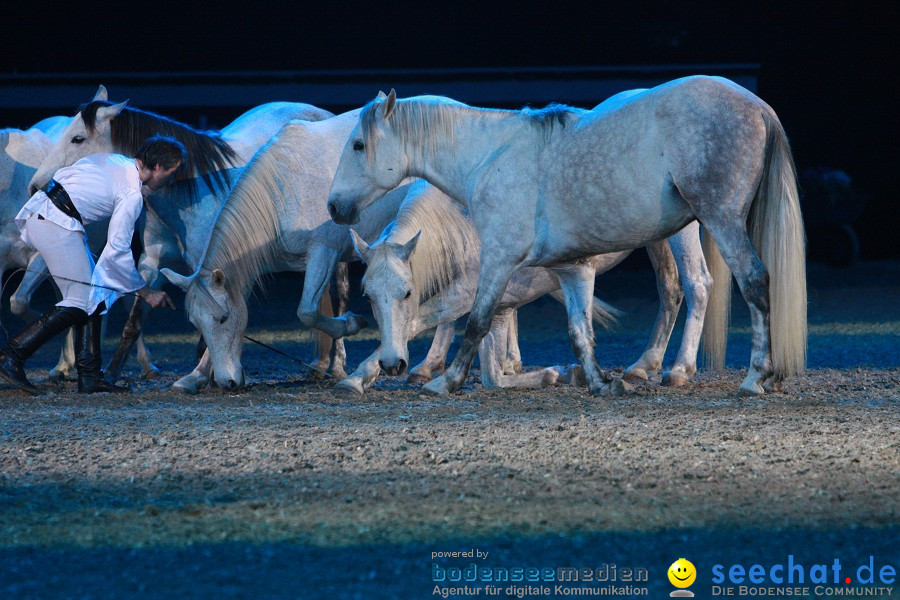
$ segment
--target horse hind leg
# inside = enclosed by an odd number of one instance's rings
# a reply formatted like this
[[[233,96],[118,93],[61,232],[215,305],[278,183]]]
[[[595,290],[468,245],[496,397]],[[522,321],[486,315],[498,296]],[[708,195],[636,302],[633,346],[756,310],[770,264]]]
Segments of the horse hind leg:
[[[503,365],[504,374],[510,375],[522,372],[522,362],[520,350],[518,342],[518,311],[513,311],[509,324],[508,329],[506,348]]]
[[[59,361],[49,372],[48,379],[53,382],[64,382],[75,370],[74,328],[68,328],[61,347]]]
[[[743,297],[747,303],[750,311],[752,331],[752,345],[750,366],[748,374],[740,386],[739,393],[743,395],[760,395],[771,385],[769,381],[774,374],[771,351],[771,338],[769,322],[769,275],[751,242],[749,235],[742,223],[708,221],[703,224],[713,237],[726,263],[733,273]]]
[[[515,310],[508,310],[497,313],[492,322],[490,330],[481,341],[479,348],[479,359],[481,367],[482,386],[486,389],[497,388],[537,388],[550,386],[555,384],[559,377],[559,371],[553,367],[549,367],[535,371],[524,373],[508,374],[504,373],[504,363],[508,354],[509,326],[515,315]]]
[[[688,382],[697,371],[697,354],[705,320],[705,316],[712,286],[712,279],[706,264],[699,237],[699,223],[694,221],[668,240],[680,275],[687,306],[687,312],[681,345],[674,366],[663,375],[662,384],[666,386],[681,386]]]
[[[661,366],[668,343],[679,312],[683,296],[677,265],[667,239],[647,245],[646,249],[656,275],[659,300],[659,309],[650,339],[640,358],[624,371],[623,380],[635,382],[644,382],[649,380],[649,376],[657,371]]]

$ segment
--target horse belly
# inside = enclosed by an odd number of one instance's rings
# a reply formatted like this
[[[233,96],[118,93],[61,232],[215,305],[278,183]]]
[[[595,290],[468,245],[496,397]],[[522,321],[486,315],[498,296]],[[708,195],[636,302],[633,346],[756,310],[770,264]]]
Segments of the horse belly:
[[[694,218],[690,208],[678,195],[676,190],[660,185],[653,192],[638,194],[625,190],[620,193],[610,193],[608,186],[601,189],[595,186],[584,187],[576,194],[580,201],[547,203],[549,217],[536,224],[537,237],[530,263],[538,265],[550,265],[592,255],[622,251],[644,246],[649,242],[665,238],[679,230]]]

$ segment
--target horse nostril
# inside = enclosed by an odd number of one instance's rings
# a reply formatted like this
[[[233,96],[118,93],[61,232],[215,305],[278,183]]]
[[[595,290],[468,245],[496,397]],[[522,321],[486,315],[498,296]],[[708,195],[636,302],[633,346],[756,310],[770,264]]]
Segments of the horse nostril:
[[[386,371],[387,370],[381,360],[379,360],[378,363],[380,369],[384,371]]]
[[[227,389],[230,391],[236,390],[239,386],[239,384],[235,381],[231,379],[229,379],[227,383]]]
[[[398,375],[401,375],[405,373],[407,369],[407,361],[401,359],[399,365],[399,369]]]
[[[328,203],[328,208],[330,216],[334,219],[337,217],[337,208],[335,204],[331,202]]]

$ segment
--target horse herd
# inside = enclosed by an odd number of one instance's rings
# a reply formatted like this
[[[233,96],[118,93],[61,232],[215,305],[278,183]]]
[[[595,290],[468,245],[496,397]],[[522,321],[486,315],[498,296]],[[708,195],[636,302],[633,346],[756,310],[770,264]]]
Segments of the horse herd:
[[[13,312],[27,317],[30,294],[46,275],[46,266],[19,239],[12,218],[33,190],[47,182],[56,170],[96,151],[132,155],[144,138],[159,132],[180,139],[188,150],[190,169],[174,186],[146,197],[139,272],[154,288],[167,280],[186,291],[186,311],[208,345],[195,369],[173,387],[192,394],[211,382],[230,390],[244,385],[241,352],[249,293],[265,274],[283,271],[306,272],[297,316],[305,326],[318,330],[316,368],[339,378],[337,389],[361,395],[382,372],[397,376],[409,370],[408,339],[436,327],[429,355],[408,374],[426,393],[445,394],[458,390],[478,352],[484,387],[535,387],[564,383],[589,386],[591,393],[621,394],[624,385],[601,370],[594,356],[593,322],[608,325],[618,312],[593,296],[594,277],[618,265],[633,248],[647,248],[657,279],[661,306],[647,347],[623,378],[643,381],[659,369],[683,298],[687,301],[687,318],[676,362],[663,376],[663,385],[685,385],[695,373],[701,337],[708,365],[723,364],[733,272],[752,315],[752,348],[749,372],[738,392],[757,395],[780,388],[785,377],[804,371],[806,347],[806,303],[804,240],[794,168],[785,134],[773,110],[752,93],[725,79],[701,76],[676,80],[651,89],[622,92],[589,111],[561,105],[515,111],[474,108],[446,98],[426,96],[398,100],[393,91],[340,116],[306,104],[278,102],[255,107],[219,132],[201,131],[168,118],[108,101],[105,87],[73,117],[53,117],[26,131],[2,130],[0,166],[2,269],[28,267],[11,301]],[[569,336],[580,364],[521,372],[515,309],[547,293],[567,306]],[[368,325],[363,318],[347,311],[347,261],[361,260],[368,266],[362,283],[380,331],[380,346],[348,376],[343,339]],[[142,336],[143,307],[136,301],[107,373],[115,378],[135,342],[144,377],[157,372]],[[450,367],[444,369],[456,319],[470,313],[463,342]],[[72,354],[65,351],[50,376],[64,377],[72,368]],[[96,250],[103,246],[103,230],[88,233]]]

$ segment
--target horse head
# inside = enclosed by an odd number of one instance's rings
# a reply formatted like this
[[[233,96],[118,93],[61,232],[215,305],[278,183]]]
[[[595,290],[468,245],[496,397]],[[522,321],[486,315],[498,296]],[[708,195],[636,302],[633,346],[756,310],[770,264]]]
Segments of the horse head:
[[[92,101],[82,106],[80,110],[63,130],[58,139],[36,171],[29,184],[29,193],[32,194],[49,181],[59,169],[71,165],[84,156],[99,152],[114,152],[110,123],[125,108],[127,101],[117,104],[107,102],[107,90],[101,85]]]
[[[186,299],[185,303],[190,322],[201,332],[207,344],[212,361],[215,381],[222,389],[233,390],[243,386],[244,380],[241,362],[242,344],[242,337],[247,325],[248,317],[246,301],[241,293],[229,289],[225,272],[218,268],[210,269],[202,268],[191,276],[183,276],[165,268],[160,271],[168,280],[186,292]]]
[[[407,174],[408,162],[399,139],[388,122],[394,112],[397,100],[395,93],[392,89],[389,95],[380,94],[361,111],[359,121],[351,133],[344,148],[333,179],[327,205],[331,219],[340,224],[353,224],[359,221],[359,213],[400,184]]]
[[[386,241],[378,241],[370,247],[356,232],[351,230],[355,252],[368,267],[363,282],[364,294],[371,304],[374,315],[379,327],[381,341],[379,366],[390,376],[403,375],[409,365],[408,340],[414,329],[419,307],[419,294],[415,287],[409,259],[420,237],[421,231],[404,244],[398,244]]]

